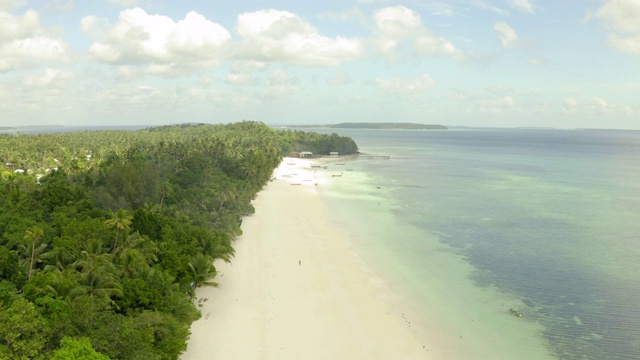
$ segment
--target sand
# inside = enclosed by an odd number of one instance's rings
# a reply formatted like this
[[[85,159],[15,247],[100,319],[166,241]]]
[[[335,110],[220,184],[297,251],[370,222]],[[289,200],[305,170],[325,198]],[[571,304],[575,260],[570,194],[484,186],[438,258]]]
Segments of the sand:
[[[318,193],[318,186],[331,186],[331,178],[319,178],[310,167],[311,161],[298,159],[285,159],[275,174],[277,179],[267,184],[254,202],[256,214],[243,220],[243,234],[235,242],[236,255],[231,264],[217,262],[219,288],[197,288],[197,301],[204,316],[192,324],[192,332],[187,351],[181,356],[181,360],[212,359],[441,359],[449,357],[437,353],[426,341],[424,333],[417,330],[390,299],[394,297],[387,286],[354,251],[345,233],[328,222],[326,209]]]

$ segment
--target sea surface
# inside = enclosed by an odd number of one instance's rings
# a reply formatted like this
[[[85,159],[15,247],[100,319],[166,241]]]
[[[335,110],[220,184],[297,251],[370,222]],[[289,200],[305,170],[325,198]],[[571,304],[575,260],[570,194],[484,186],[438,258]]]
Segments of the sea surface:
[[[496,129],[413,130],[304,129],[320,132],[336,132],[354,139],[363,153],[391,156],[388,160],[340,160],[324,170],[332,184],[320,190],[332,214],[332,221],[349,231],[358,252],[368,264],[414,307],[414,323],[441,330],[434,341],[457,351],[460,358],[489,359],[640,359],[640,131]],[[510,308],[523,315],[516,317]]]

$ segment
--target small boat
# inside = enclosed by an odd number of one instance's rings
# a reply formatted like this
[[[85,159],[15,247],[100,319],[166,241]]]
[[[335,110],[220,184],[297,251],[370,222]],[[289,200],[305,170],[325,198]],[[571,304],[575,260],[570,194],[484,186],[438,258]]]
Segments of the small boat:
[[[522,313],[521,313],[518,311],[511,308],[510,307],[509,311],[511,314],[517,317],[523,317]]]

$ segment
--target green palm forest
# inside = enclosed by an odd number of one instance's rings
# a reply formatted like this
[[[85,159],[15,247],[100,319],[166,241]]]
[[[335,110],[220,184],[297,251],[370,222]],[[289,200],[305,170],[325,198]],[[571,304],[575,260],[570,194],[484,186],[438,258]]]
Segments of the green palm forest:
[[[200,317],[194,289],[203,286],[217,286],[213,260],[233,261],[233,240],[241,234],[241,218],[254,213],[251,201],[268,180],[284,154],[295,151],[355,153],[358,149],[351,138],[287,130],[275,130],[261,123],[245,121],[226,125],[189,124],[151,128],[138,131],[93,131],[32,135],[0,135],[0,359],[177,359],[186,348],[191,323]]]

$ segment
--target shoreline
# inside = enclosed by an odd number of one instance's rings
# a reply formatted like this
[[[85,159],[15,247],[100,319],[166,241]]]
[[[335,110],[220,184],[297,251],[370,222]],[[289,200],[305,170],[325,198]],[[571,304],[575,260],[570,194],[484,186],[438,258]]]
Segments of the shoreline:
[[[358,253],[384,280],[392,295],[388,300],[399,316],[406,317],[414,329],[441,354],[447,354],[442,359],[555,359],[542,336],[543,326],[537,322],[513,316],[509,308],[527,308],[521,299],[492,286],[477,286],[473,279],[476,269],[470,264],[453,248],[440,241],[439,235],[419,228],[405,218],[403,214],[405,204],[393,194],[394,182],[376,171],[370,171],[371,167],[365,162],[360,166],[353,163],[354,172],[349,174],[347,179],[334,181],[332,186],[319,188],[323,201],[328,208],[330,221],[343,231]]]
[[[188,350],[180,356],[182,360],[217,358],[232,359],[439,359],[452,357],[434,353],[435,349],[427,341],[428,333],[421,331],[389,300],[396,296],[356,253],[345,232],[329,222],[327,209],[314,185],[331,186],[329,178],[310,170],[310,165],[320,159],[297,159],[285,158],[275,173],[276,179],[268,183],[253,202],[257,213],[243,220],[243,234],[234,243],[236,255],[231,264],[217,262],[219,288],[198,288],[196,301],[202,312],[202,318],[192,324]],[[295,174],[287,178],[282,174]]]

